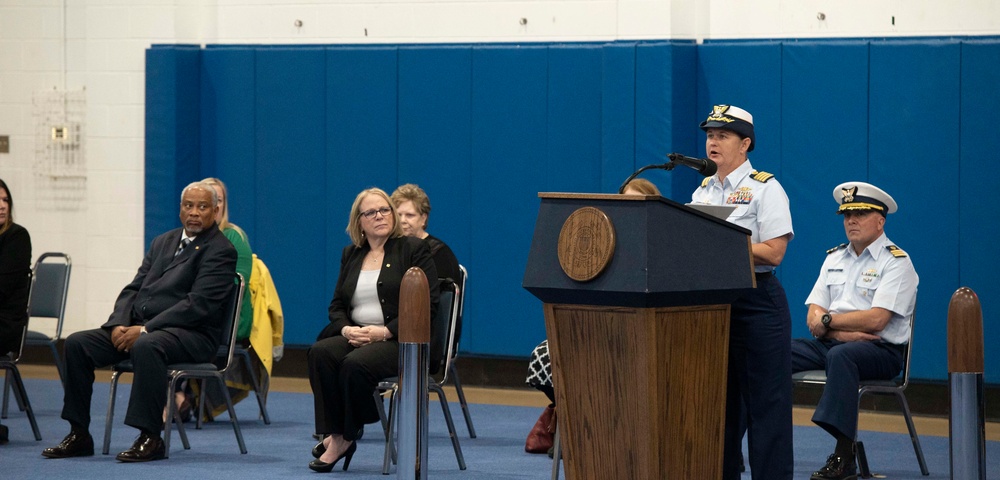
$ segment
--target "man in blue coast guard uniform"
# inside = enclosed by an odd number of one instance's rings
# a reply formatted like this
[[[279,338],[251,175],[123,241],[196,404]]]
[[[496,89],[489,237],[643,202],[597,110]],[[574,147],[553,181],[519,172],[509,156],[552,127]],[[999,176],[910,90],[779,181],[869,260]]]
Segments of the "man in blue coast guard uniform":
[[[858,412],[858,387],[861,380],[892,379],[901,372],[910,335],[910,319],[915,307],[918,277],[908,255],[892,243],[883,231],[887,215],[897,211],[897,203],[883,190],[864,182],[845,182],[834,189],[833,196],[840,205],[837,213],[842,215],[848,242],[829,250],[817,280],[805,303],[808,305],[807,324],[815,338],[794,340],[792,344],[792,371],[826,370],[827,382],[812,421],[836,438],[836,447],[824,466],[811,476],[812,480],[852,480],[856,478],[855,443]]]
[[[771,174],[754,170],[747,155],[756,145],[752,115],[744,109],[729,105],[717,105],[700,127],[706,134],[706,155],[719,166],[716,174],[705,179],[692,195],[693,203],[736,206],[727,220],[751,231],[751,249],[755,267],[757,287],[736,300],[731,307],[723,470],[723,480],[740,479],[742,433],[740,426],[742,417],[746,419],[749,435],[749,462],[753,480],[791,480],[793,472],[791,363],[790,359],[791,321],[786,294],[773,271],[781,262],[793,233],[788,198],[780,184]]]

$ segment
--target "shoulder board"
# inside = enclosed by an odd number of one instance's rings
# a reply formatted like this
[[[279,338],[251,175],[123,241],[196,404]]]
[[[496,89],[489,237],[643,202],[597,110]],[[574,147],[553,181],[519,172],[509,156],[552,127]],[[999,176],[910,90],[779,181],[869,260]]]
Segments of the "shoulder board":
[[[889,245],[885,247],[894,257],[898,258],[902,258],[907,257],[906,253],[898,247],[894,245]]]
[[[845,248],[850,244],[847,243],[843,243],[826,251],[828,255]]]
[[[764,183],[773,178],[774,176],[773,174],[766,172],[759,172],[754,169],[751,173],[751,178],[757,181]]]
[[[712,177],[705,177],[702,181],[700,187],[704,188],[705,187],[707,186],[709,182]]]

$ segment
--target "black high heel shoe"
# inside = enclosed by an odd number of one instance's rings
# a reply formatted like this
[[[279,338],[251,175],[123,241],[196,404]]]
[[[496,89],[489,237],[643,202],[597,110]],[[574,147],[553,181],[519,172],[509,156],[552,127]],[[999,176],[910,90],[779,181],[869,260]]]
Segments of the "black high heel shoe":
[[[357,443],[353,442],[343,454],[332,462],[328,464],[317,459],[309,463],[309,468],[314,471],[324,473],[331,472],[335,465],[342,459],[344,459],[343,471],[347,471],[351,460],[357,448]]]
[[[324,445],[323,440],[321,440],[311,449],[312,456],[317,459],[324,453],[326,449]]]

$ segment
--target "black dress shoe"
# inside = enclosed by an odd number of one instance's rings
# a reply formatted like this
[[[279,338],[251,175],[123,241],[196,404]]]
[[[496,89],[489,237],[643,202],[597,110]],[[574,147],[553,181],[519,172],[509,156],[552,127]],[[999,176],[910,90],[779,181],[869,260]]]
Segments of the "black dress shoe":
[[[94,445],[93,440],[89,433],[85,433],[70,432],[57,446],[44,449],[42,455],[48,458],[66,458],[84,456],[92,456],[94,453]]]
[[[120,453],[116,457],[117,460],[123,462],[144,462],[158,460],[165,458],[165,445],[161,438],[157,435],[150,435],[144,432],[142,432],[130,448]]]
[[[827,462],[821,469],[813,473],[809,480],[857,480],[855,460],[853,456],[844,456],[834,453],[828,457]]]
[[[0,445],[7,444],[9,440],[8,435],[8,427],[4,426],[5,425],[0,425]]]

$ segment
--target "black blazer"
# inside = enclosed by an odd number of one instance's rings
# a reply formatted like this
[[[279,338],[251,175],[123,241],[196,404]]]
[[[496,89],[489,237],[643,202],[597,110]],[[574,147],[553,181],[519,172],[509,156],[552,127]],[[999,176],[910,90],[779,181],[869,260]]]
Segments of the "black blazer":
[[[27,308],[29,293],[31,262],[31,244],[29,232],[20,225],[12,223],[6,232],[0,235],[0,356],[17,349],[20,345],[23,328],[28,319]]]
[[[147,331],[165,330],[179,338],[186,349],[199,359],[217,350],[226,320],[225,303],[233,287],[236,270],[237,251],[214,223],[195,238],[180,255],[173,256],[180,242],[182,229],[174,229],[155,238],[145,256],[135,278],[123,290],[116,301],[113,313],[102,328],[145,324]]]
[[[438,274],[427,243],[422,240],[411,237],[389,238],[384,247],[385,254],[377,285],[378,296],[381,302],[385,325],[396,338],[398,334],[399,291],[402,279],[407,270],[414,266],[421,268],[427,277],[430,291],[431,309],[431,319],[436,312],[439,294],[438,283]],[[366,241],[362,248],[352,245],[345,247],[342,253],[341,266],[333,297],[328,310],[330,324],[325,327],[318,337],[320,339],[339,335],[344,326],[357,326],[351,319],[351,301],[355,292],[364,259],[370,249]]]

